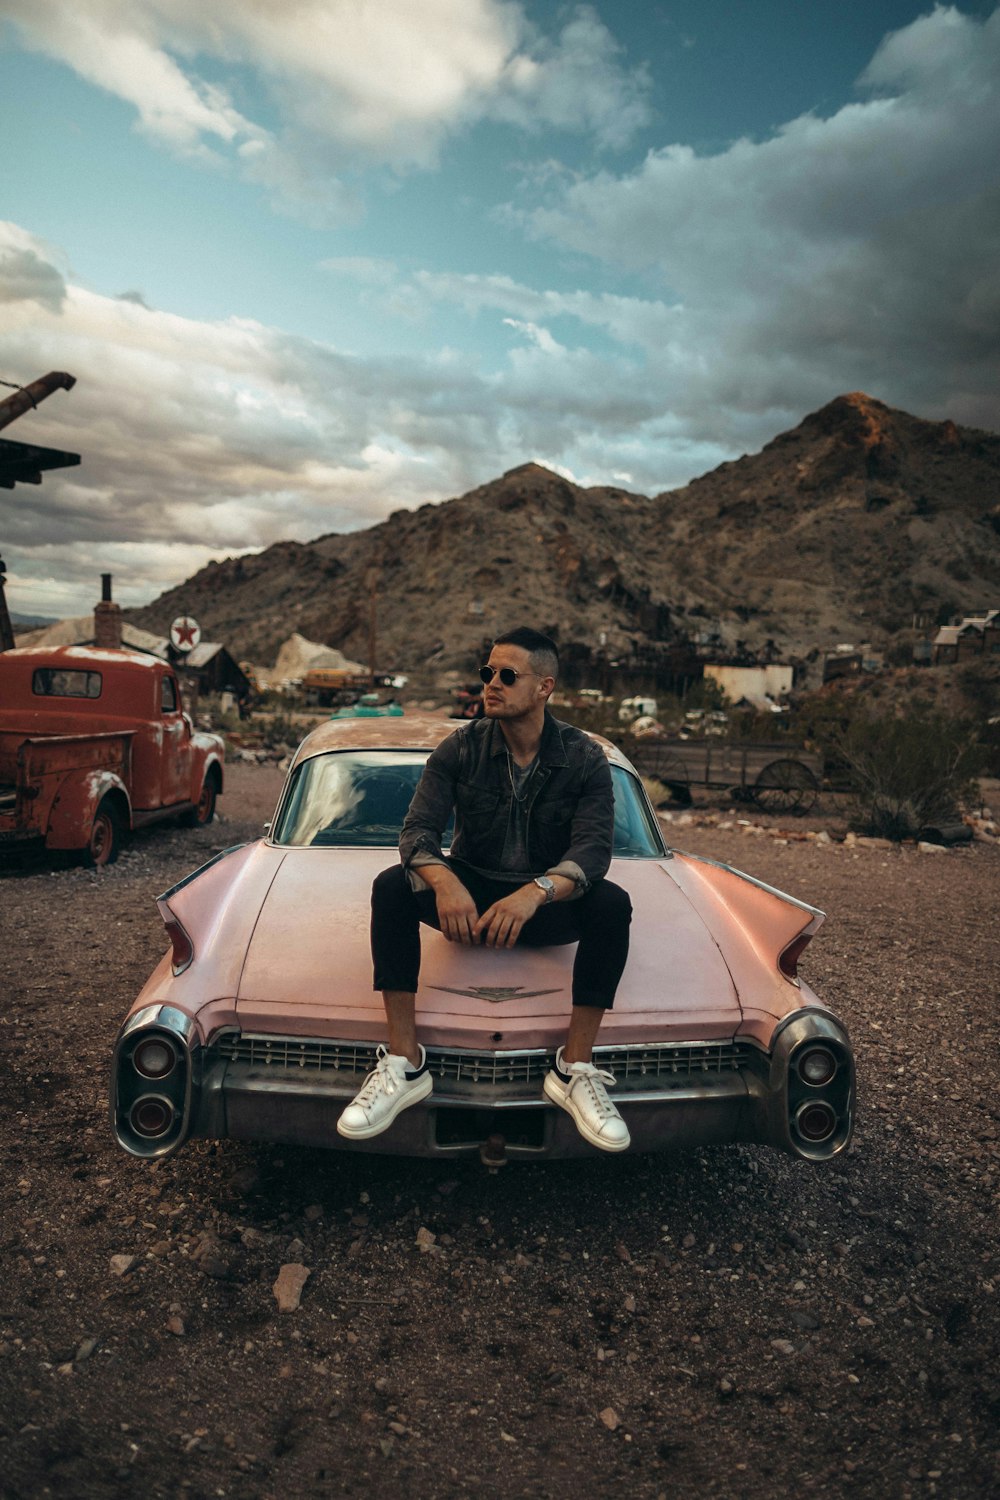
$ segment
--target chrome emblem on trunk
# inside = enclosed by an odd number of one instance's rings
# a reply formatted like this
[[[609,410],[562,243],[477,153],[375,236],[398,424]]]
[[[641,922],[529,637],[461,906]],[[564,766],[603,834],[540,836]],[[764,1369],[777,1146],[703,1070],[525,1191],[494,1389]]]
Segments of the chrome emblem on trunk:
[[[534,991],[525,991],[521,986],[473,987],[462,989],[436,985],[430,987],[439,991],[483,1000],[493,1003],[501,1003],[508,1000],[532,998],[562,992],[558,989],[546,989]]]

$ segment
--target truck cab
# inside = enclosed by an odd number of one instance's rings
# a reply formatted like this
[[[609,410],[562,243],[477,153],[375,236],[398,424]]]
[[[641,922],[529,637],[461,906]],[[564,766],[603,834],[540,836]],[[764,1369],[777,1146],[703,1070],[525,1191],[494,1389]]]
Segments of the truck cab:
[[[18,648],[0,653],[0,845],[41,838],[49,849],[80,849],[93,865],[108,863],[117,855],[125,831],[161,818],[180,817],[192,823],[209,823],[223,785],[224,744],[219,736],[196,731],[182,708],[177,676],[170,664],[160,658],[123,649],[74,646],[59,648]]]

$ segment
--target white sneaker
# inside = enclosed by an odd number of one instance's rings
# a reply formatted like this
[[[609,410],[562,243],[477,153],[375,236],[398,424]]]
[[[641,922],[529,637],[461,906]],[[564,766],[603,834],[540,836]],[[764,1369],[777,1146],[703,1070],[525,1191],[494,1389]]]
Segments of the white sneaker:
[[[426,1069],[426,1051],[420,1047],[420,1072],[414,1072],[408,1058],[390,1053],[381,1045],[377,1053],[377,1063],[353,1101],[345,1108],[337,1122],[337,1131],[346,1138],[359,1140],[373,1137],[384,1132],[402,1110],[426,1098],[432,1091],[433,1083],[431,1075]]]
[[[630,1137],[626,1124],[605,1090],[604,1083],[615,1084],[614,1074],[599,1069],[591,1063],[563,1063],[563,1047],[556,1052],[556,1068],[568,1075],[568,1079],[561,1077],[558,1071],[550,1070],[544,1079],[543,1090],[546,1096],[570,1114],[580,1134],[592,1145],[607,1151],[624,1151],[630,1146]]]

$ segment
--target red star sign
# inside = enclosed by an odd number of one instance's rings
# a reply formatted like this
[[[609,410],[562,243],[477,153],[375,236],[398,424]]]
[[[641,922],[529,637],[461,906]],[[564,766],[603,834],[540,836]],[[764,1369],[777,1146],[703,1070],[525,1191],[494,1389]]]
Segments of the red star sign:
[[[176,645],[180,647],[186,644],[193,646],[198,632],[198,624],[189,618],[182,618],[175,622],[173,630]]]

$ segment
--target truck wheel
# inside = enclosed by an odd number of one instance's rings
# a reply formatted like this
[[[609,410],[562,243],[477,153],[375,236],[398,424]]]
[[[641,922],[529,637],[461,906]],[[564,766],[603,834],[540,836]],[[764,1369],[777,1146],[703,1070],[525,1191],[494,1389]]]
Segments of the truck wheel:
[[[214,818],[218,787],[217,781],[213,775],[208,775],[203,783],[197,804],[187,813],[183,815],[180,820],[183,826],[202,826],[210,824]]]
[[[97,807],[88,842],[83,852],[83,863],[92,868],[100,868],[115,862],[121,850],[124,829],[121,814],[114,799],[106,796]]]

